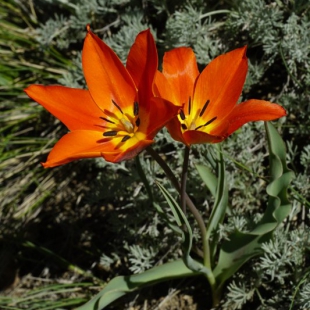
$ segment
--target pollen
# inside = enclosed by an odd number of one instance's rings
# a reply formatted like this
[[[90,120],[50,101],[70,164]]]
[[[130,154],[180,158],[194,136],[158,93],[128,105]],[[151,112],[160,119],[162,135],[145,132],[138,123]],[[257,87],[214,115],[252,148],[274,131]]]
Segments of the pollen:
[[[134,104],[134,108],[133,113],[134,111],[134,116],[137,116],[139,113],[139,106],[138,102],[135,101]]]
[[[210,102],[210,100],[207,100],[202,109],[199,115],[200,117],[203,116],[203,115],[207,108]]]
[[[132,137],[128,135],[126,135],[122,138],[121,142],[125,142]]]
[[[213,117],[213,118],[206,122],[206,123],[195,128],[195,130],[197,130],[210,124],[216,120],[217,118],[218,117]]]
[[[102,135],[111,139],[117,139],[115,138],[122,139],[119,141],[123,143],[125,142],[134,136],[138,129],[140,125],[139,110],[139,105],[137,101],[133,102],[133,107],[131,110],[126,107],[120,106],[117,102],[112,99],[112,104],[117,108],[111,111],[106,110],[102,111],[107,115],[99,118],[106,122],[102,125],[98,125],[107,130]]]
[[[117,135],[117,131],[111,130],[113,131],[107,131],[103,133],[103,136],[108,136],[106,137],[111,136],[116,136]]]
[[[180,110],[179,114],[182,120],[185,120],[185,115],[183,110]]]

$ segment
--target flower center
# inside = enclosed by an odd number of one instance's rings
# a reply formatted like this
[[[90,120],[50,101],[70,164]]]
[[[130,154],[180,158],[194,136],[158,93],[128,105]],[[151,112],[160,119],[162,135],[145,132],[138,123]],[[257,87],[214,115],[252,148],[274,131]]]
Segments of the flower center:
[[[127,119],[123,117],[120,120],[121,123],[124,127],[128,133],[133,133],[134,131],[134,127],[132,123]]]
[[[113,99],[112,101],[113,105],[118,109],[114,112],[111,112],[107,110],[102,111],[106,114],[106,117],[99,117],[107,123],[103,126],[105,129],[105,133],[104,131],[103,136],[109,138],[107,139],[119,138],[121,143],[125,142],[134,136],[140,124],[139,111],[139,104],[135,101],[133,104],[133,113],[125,113],[117,103]]]
[[[179,114],[179,119],[181,124],[182,132],[186,131],[187,130],[197,130],[201,129],[215,121],[217,118],[216,116],[212,118],[206,122],[204,122],[203,118],[202,118],[207,109],[208,106],[211,100],[207,100],[202,109],[198,109],[194,112],[191,111],[191,97],[189,97],[188,108],[188,112],[187,116],[182,109]]]

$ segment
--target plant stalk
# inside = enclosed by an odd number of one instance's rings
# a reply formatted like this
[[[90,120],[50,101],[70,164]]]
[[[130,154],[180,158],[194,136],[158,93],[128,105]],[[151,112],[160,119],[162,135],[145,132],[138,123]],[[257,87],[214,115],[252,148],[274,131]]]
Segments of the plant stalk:
[[[185,146],[183,163],[181,181],[181,194],[180,192],[181,200],[181,208],[184,214],[186,215],[186,199],[185,201],[186,190],[187,176],[189,159],[190,147]]]
[[[180,194],[181,196],[181,202],[183,199],[186,203],[190,211],[193,215],[199,227],[201,234],[203,245],[204,262],[204,266],[211,270],[210,256],[210,252],[209,243],[207,237],[207,233],[204,221],[201,215],[190,198],[186,192],[186,180],[182,180],[182,185],[179,184],[179,182],[170,168],[166,163],[153,148],[149,147],[146,150],[161,167],[173,185]],[[182,179],[187,177],[187,173],[189,153],[189,148],[185,148],[185,153],[184,160],[186,159],[187,163],[185,165],[183,162],[183,171],[185,169],[182,174]],[[208,278],[210,285],[214,288],[215,283],[215,279],[210,279]]]

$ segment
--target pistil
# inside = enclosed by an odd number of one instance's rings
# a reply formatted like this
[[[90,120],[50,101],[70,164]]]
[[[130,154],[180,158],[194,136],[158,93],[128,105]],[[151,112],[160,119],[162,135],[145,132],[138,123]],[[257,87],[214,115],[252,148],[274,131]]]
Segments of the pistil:
[[[120,120],[121,124],[124,126],[125,130],[129,133],[133,133],[134,129],[134,127],[132,123],[127,119],[123,117]]]
[[[202,122],[202,117],[205,113],[209,105],[210,101],[209,99],[206,101],[202,108],[203,109],[198,109],[195,114],[192,118],[190,114],[191,112],[191,97],[189,97],[188,108],[188,115],[185,115],[184,111],[180,110],[179,114],[180,124],[181,122],[181,127],[183,131],[188,130],[198,130],[203,127],[207,126],[216,120],[217,118],[216,116],[212,118],[208,121],[205,123],[201,125],[196,125]]]
[[[133,104],[133,111],[129,114],[125,113],[119,105],[112,99],[113,104],[121,114],[121,115],[116,111],[112,112],[110,111],[104,110],[104,113],[108,116],[99,118],[105,121],[110,124],[105,124],[104,128],[108,129],[103,134],[104,137],[109,137],[112,139],[117,138],[115,137],[121,138],[121,143],[125,142],[129,139],[134,136],[135,132],[137,131],[140,124],[139,111],[139,104],[135,101]],[[129,115],[133,112],[133,116]]]

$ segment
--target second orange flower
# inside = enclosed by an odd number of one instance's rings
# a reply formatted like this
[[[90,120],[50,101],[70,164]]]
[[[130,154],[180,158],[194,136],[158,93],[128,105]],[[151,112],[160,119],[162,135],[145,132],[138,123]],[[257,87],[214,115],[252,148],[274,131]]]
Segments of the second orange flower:
[[[239,98],[244,84],[247,72],[248,66],[246,54],[246,47],[239,48],[216,58],[199,74],[195,56],[192,49],[185,47],[177,48],[165,53],[163,61],[163,69],[162,73],[158,71],[155,79],[156,91],[159,96],[175,104],[180,106],[184,104],[184,107],[176,117],[166,125],[172,137],[176,140],[182,142],[188,146],[200,143],[217,143],[222,141],[247,122],[263,120],[268,121],[276,119],[286,115],[286,111],[280,105],[271,103],[267,101],[253,99],[237,104]]]

